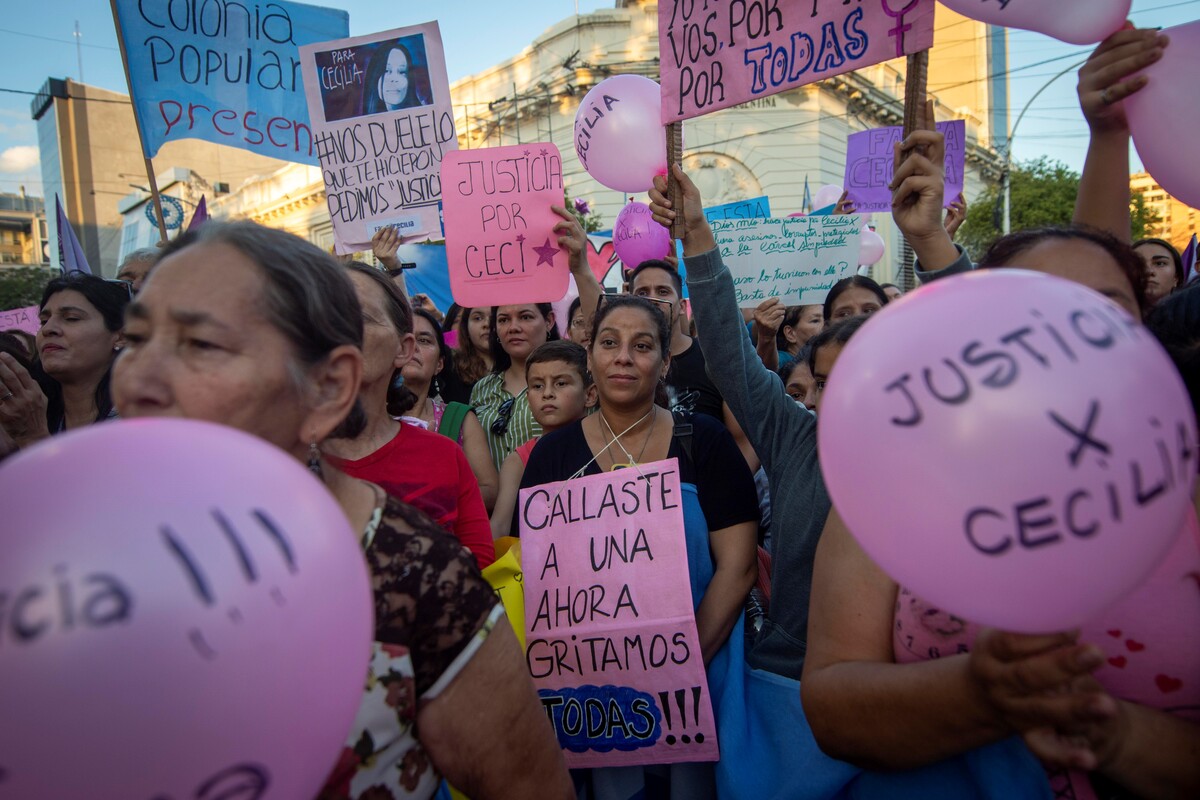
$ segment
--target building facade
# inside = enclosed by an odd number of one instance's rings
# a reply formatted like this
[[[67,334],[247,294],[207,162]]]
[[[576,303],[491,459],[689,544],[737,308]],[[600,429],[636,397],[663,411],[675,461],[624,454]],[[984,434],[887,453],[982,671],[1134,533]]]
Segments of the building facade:
[[[42,198],[27,196],[22,188],[20,194],[0,193],[0,268],[12,266],[39,266],[50,263],[46,219]]]
[[[1171,243],[1181,251],[1188,245],[1193,234],[1200,232],[1197,210],[1168,194],[1154,179],[1149,173],[1137,173],[1130,177],[1130,189],[1133,194],[1141,194],[1147,207],[1153,211],[1159,221],[1148,230],[1147,236],[1162,239]]]

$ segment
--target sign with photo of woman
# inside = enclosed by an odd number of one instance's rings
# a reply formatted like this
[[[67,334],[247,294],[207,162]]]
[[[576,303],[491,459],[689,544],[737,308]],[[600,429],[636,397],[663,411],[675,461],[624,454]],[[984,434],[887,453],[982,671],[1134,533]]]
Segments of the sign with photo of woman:
[[[381,227],[392,226],[408,241],[442,240],[440,167],[445,153],[458,148],[442,42],[436,21],[419,25],[305,46],[299,50],[306,96],[313,125],[314,149],[320,161],[329,212],[334,223],[335,248],[340,254],[370,249],[371,236]]]

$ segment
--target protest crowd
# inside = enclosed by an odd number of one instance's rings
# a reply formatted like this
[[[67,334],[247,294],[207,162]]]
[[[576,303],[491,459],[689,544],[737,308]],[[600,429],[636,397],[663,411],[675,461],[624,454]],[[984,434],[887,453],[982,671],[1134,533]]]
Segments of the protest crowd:
[[[1200,798],[1200,496],[1193,496],[1200,397],[1200,293],[1176,248],[1161,239],[1130,240],[1127,100],[1147,84],[1137,72],[1169,52],[1169,36],[1128,26],[1104,38],[1078,74],[1078,98],[1092,136],[1072,226],[1013,231],[982,253],[955,244],[963,203],[944,196],[945,135],[933,126],[932,109],[896,147],[890,217],[916,256],[918,287],[907,293],[851,270],[796,304],[774,297],[747,305],[697,186],[677,163],[652,178],[647,215],[682,244],[621,267],[621,291],[606,289],[588,261],[588,235],[559,192],[540,212],[576,293],[564,320],[546,296],[472,285],[511,263],[502,243],[491,262],[468,260],[462,303],[443,309],[405,287],[402,229],[384,224],[331,254],[294,235],[246,221],[207,220],[159,247],[132,253],[115,280],[69,271],[44,286],[37,336],[0,331],[0,477],[96,428],[108,432],[114,464],[125,462],[120,432],[148,418],[199,420],[239,430],[287,454],[335,500],[367,571],[375,621],[367,672],[338,752],[310,756],[325,778],[309,795],[321,798],[1073,798]],[[926,549],[894,562],[858,534],[871,522],[892,542],[917,535],[910,507],[953,508],[940,517],[965,546],[989,564],[1099,542],[1124,523],[1157,543],[1119,590],[1073,616],[972,616],[969,610],[1002,601],[982,583],[949,612],[911,574],[958,572],[959,562]],[[956,457],[880,439],[867,383],[877,382],[879,425],[976,435],[1024,415],[1049,426],[1036,451],[1003,454],[1038,468],[1102,470],[1101,483],[1042,487],[1039,500],[1006,489],[987,451]],[[441,88],[406,38],[369,63],[371,114],[421,114]],[[203,798],[272,797],[266,769],[207,764],[187,773]],[[1167,390],[1103,364],[1090,382],[1054,381],[1049,373],[1137,347],[1159,353]],[[1127,435],[1139,454],[1130,469],[1119,433],[1117,390],[1154,402],[1176,395],[1186,412]],[[37,604],[0,579],[0,675],[12,649],[40,635],[31,624]],[[1066,323],[1037,305],[1011,333],[991,325],[1011,285],[1018,296],[1072,297]],[[882,331],[904,314],[954,318],[918,343]],[[831,234],[857,217],[854,199],[845,193],[821,224]],[[885,458],[913,505],[895,505],[876,479]],[[945,425],[942,418],[994,394],[1004,402]],[[0,796],[21,767],[0,746]],[[957,471],[981,471],[979,496],[962,497]],[[61,484],[41,504],[71,503],[73,487]],[[1156,531],[1140,516],[1172,500]],[[460,228],[446,208],[447,245]],[[1004,595],[1036,591],[1013,580]],[[521,179],[538,190],[537,164]],[[929,482],[905,481],[906,464]],[[1022,394],[1031,381],[1049,394]],[[119,719],[103,733],[121,738]]]

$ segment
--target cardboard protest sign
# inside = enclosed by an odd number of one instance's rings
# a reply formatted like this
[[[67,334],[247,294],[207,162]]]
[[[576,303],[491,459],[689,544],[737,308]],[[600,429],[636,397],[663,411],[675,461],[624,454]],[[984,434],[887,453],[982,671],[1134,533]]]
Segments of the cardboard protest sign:
[[[519,503],[525,594],[527,662],[543,705],[571,768],[716,760],[719,756],[713,712],[695,624],[689,583],[678,462],[674,459],[522,490]]]
[[[394,226],[404,238],[442,239],[440,166],[444,155],[458,147],[441,36],[436,21],[415,26],[300,47],[300,56],[308,107],[313,121],[314,147],[321,164],[337,253],[369,249],[371,237],[380,227]]]
[[[894,172],[894,144],[903,140],[903,129],[900,125],[866,130],[848,136],[844,186],[848,193],[848,199],[854,202],[858,213],[881,212],[890,213],[892,192],[888,187]],[[963,190],[965,162],[965,123],[962,119],[937,123],[936,127],[945,137],[945,205],[949,206]]]
[[[19,330],[36,335],[40,328],[39,306],[35,305],[26,307],[0,311],[0,332],[11,330]]]
[[[787,306],[821,303],[834,283],[842,278],[857,273],[861,240],[860,219],[853,214],[780,219],[720,220],[710,223],[723,260],[733,274],[735,289],[740,307],[753,308],[764,300],[777,297]]]
[[[565,220],[550,209],[552,205],[565,206],[561,155],[552,142],[448,152],[442,163],[441,184],[443,189],[447,255],[451,287],[455,301],[464,307],[557,301],[567,292],[569,275],[569,252],[560,246],[554,226]]]
[[[298,46],[348,36],[348,12],[280,0],[268,4],[230,3],[178,3],[167,0],[115,0],[114,12],[125,47],[132,102],[142,132],[145,157],[152,158],[166,141],[193,138],[232,146],[280,159],[316,164],[313,137],[301,79]]]
[[[687,119],[926,49],[933,45],[934,0],[859,0],[853,3],[833,0],[665,0],[658,4],[663,123]]]

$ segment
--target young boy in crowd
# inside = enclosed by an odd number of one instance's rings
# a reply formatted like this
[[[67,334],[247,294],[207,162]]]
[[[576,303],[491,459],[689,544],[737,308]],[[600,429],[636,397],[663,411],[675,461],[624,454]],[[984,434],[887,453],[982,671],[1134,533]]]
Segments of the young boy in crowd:
[[[587,351],[580,345],[565,339],[543,343],[531,353],[526,362],[527,395],[530,408],[544,435],[584,418],[588,408],[597,404],[597,394],[587,367]],[[504,460],[500,469],[498,494],[491,518],[491,527],[494,539],[517,534],[511,529],[520,485],[528,458],[537,442],[536,437],[520,446]]]

